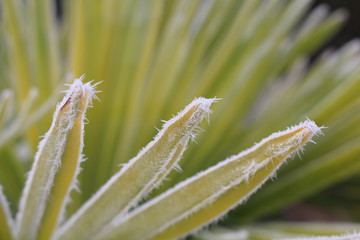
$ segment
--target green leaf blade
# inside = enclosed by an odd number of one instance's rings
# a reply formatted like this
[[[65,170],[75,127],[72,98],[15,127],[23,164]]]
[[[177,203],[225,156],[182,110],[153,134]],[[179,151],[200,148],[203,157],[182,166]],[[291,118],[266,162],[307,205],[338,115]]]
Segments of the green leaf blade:
[[[136,157],[132,159],[116,174],[86,203],[70,218],[58,232],[56,236],[57,239],[71,239],[90,238],[106,224],[118,216],[123,216],[130,208],[134,206],[159,184],[171,170],[173,168],[177,169],[177,164],[186,148],[189,140],[194,138],[199,125],[205,117],[206,118],[211,111],[209,106],[218,99],[213,99],[197,98],[176,116],[164,124],[163,128],[154,139],[143,149],[139,153]]]
[[[264,183],[284,161],[287,157],[298,150],[316,134],[321,131],[313,122],[308,120],[301,124],[285,131],[274,134],[263,140],[252,148],[240,153],[181,183],[175,187],[137,209],[133,213],[117,222],[115,221],[96,237],[102,239],[174,239],[189,233],[215,219],[243,201]]]
[[[63,100],[57,107],[54,115],[52,125],[40,143],[38,149],[32,169],[29,174],[20,202],[19,209],[16,220],[15,232],[18,239],[34,239],[38,237],[39,230],[40,226],[45,225],[47,229],[41,228],[46,236],[50,234],[58,222],[62,212],[64,211],[64,203],[71,189],[70,188],[74,183],[76,174],[78,173],[79,163],[81,159],[81,153],[83,146],[83,129],[85,111],[95,92],[90,83],[82,84],[82,78],[74,81]]]

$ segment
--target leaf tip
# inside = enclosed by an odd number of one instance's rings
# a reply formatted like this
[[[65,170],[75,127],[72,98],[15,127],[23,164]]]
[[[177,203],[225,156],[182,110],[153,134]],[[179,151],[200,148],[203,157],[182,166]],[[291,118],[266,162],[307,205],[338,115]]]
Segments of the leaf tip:
[[[96,86],[102,82],[98,82],[94,84],[91,83],[94,81],[90,81],[85,83],[83,81],[86,75],[82,75],[81,77],[74,80],[72,84],[66,84],[66,86],[70,87],[65,91],[64,91],[66,94],[62,101],[58,104],[59,111],[64,111],[68,109],[73,105],[79,105],[77,104],[82,103],[87,106],[92,104],[92,100],[94,99],[98,99],[96,95],[99,91],[96,90]]]
[[[307,118],[306,120],[298,125],[298,127],[304,130],[306,135],[308,135],[308,138],[307,136],[306,141],[308,141],[314,136],[320,135],[324,135],[322,129],[327,128],[324,126],[320,126],[320,127],[313,121]]]

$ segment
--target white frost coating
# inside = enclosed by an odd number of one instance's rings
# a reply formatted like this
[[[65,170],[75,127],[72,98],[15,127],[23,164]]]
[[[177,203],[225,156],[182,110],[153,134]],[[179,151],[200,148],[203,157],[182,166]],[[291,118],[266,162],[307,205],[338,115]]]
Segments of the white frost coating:
[[[121,170],[119,174],[126,171],[129,167],[137,161],[137,159],[145,153],[156,144],[157,141],[164,135],[168,128],[181,118],[194,107],[197,106],[197,110],[192,114],[186,125],[189,128],[184,128],[181,134],[183,135],[181,140],[182,141],[178,142],[186,147],[189,140],[195,141],[196,136],[202,129],[198,126],[204,118],[209,122],[209,114],[213,112],[210,108],[211,104],[221,99],[215,98],[210,99],[199,97],[194,100],[175,116],[171,119],[167,121],[163,124],[162,128],[150,143],[139,152],[137,156],[131,159]],[[171,168],[167,169],[168,164],[162,164],[160,169],[158,169],[158,176],[165,173],[165,176],[172,169],[178,171],[182,171],[177,161],[173,163]],[[155,186],[156,187],[160,185],[161,181],[158,181]],[[174,152],[170,155],[174,155],[175,150],[171,150]],[[185,147],[184,152],[187,148]]]
[[[205,117],[209,122],[209,114],[213,112],[210,108],[211,104],[221,99],[216,98],[208,99],[200,97],[194,100],[175,116],[171,119],[167,121],[164,121],[162,128],[149,144],[147,146],[140,150],[136,157],[132,158],[127,164],[124,164],[124,166],[119,173],[120,174],[128,169],[131,165],[135,163],[139,157],[148,151],[164,134],[169,127],[181,118],[195,106],[199,107],[198,108],[195,113],[191,117],[187,124],[187,125],[191,127],[190,129],[184,129],[183,136],[186,141],[189,139],[195,140],[197,132],[202,129],[197,126]]]
[[[255,151],[258,147],[273,139],[302,128],[309,130],[304,132],[299,136],[295,136],[286,143],[290,143],[297,140],[299,146],[301,145],[301,141],[306,134],[312,133],[309,142],[316,143],[311,140],[312,137],[323,133],[321,129],[325,128],[324,126],[318,127],[314,121],[308,119],[298,125],[290,127],[285,130],[274,133],[260,141],[250,148],[221,162],[203,172],[200,172],[196,175],[193,178],[199,178],[203,175],[205,175],[215,169],[225,165],[250,153]],[[228,190],[235,187],[243,182],[249,183],[249,178],[255,174],[260,169],[264,167],[272,161],[276,157],[289,151],[290,146],[284,142],[283,147],[277,148],[277,151],[273,151],[274,155],[269,154],[269,158],[259,163],[252,160],[246,168],[235,169],[235,171],[246,173],[227,186],[223,186],[220,190],[209,198],[198,204],[195,207],[183,214],[183,219],[216,201],[217,197],[220,196]],[[207,222],[180,237],[188,236],[212,223],[220,221],[227,213],[229,211],[235,208],[239,205],[247,201],[249,197],[262,187],[269,178],[273,178],[277,171],[285,161],[283,161],[273,172],[273,174],[269,176],[259,185],[255,188],[244,198],[225,212],[224,212],[208,222]],[[179,184],[180,185],[186,185],[186,182],[191,182],[192,178],[191,178]],[[297,151],[291,154],[293,154],[304,150],[301,146]],[[163,228],[165,229],[169,227],[173,224],[169,223]],[[174,224],[178,221],[181,220],[181,216],[176,220],[174,220]],[[163,230],[158,229],[154,234],[162,232]],[[177,187],[181,189],[181,186]]]
[[[91,85],[90,82],[83,84],[83,77],[74,80],[73,84],[70,84],[65,96],[60,103],[58,103],[54,113],[52,125],[39,144],[38,148],[32,168],[28,175],[19,206],[19,210],[16,219],[16,234],[19,239],[34,239],[46,206],[54,180],[55,175],[61,165],[61,158],[66,145],[67,137],[75,122],[81,103],[85,97],[86,105],[90,104],[97,91],[94,89],[97,84]],[[81,114],[83,119],[85,114]],[[81,148],[83,147],[83,143],[81,143]]]
[[[137,239],[145,236],[140,234],[147,234],[145,238],[150,238],[181,221],[189,217],[210,205],[229,190],[234,189],[241,183],[245,182],[249,183],[249,178],[262,168],[266,168],[274,159],[278,158],[282,159],[298,150],[315,135],[321,133],[321,129],[313,121],[307,120],[298,125],[281,132],[275,133],[264,139],[251,148],[244,151],[221,162],[205,171],[201,172],[179,184],[158,197],[148,202],[136,209],[127,216],[112,222],[99,236],[105,238],[110,238],[116,236],[123,231],[127,233],[132,224],[144,224],[137,222],[144,218],[143,214],[155,214],[161,208],[170,206],[172,209],[170,215],[161,220],[155,225],[150,224],[149,228],[143,232],[134,232],[130,230],[134,239]],[[231,206],[223,213],[219,213],[217,217],[201,224],[194,229],[195,230],[209,223],[217,220],[229,210],[244,201],[264,183],[272,174],[265,177],[261,183],[253,187],[247,195]],[[187,189],[197,189],[197,196],[186,195]],[[284,161],[270,167],[275,171]],[[205,181],[204,178],[209,183],[206,187],[202,185],[201,181]],[[187,196],[188,199],[184,199],[180,202],[180,196]],[[192,184],[195,187],[191,188]]]
[[[322,236],[306,237],[288,238],[282,238],[278,240],[360,240],[360,232],[355,232],[353,233],[347,233],[342,235],[332,236]]]
[[[65,91],[66,95],[60,104],[58,105],[63,106],[66,102],[67,96],[71,97],[71,92],[76,91],[79,85],[83,93],[85,92],[88,96],[87,103],[87,107],[92,107],[92,100],[94,99],[99,100],[95,93],[101,92],[96,90],[96,88],[102,81],[92,84],[93,80],[86,83],[82,83],[82,80],[86,77],[83,74],[79,79],[75,79],[72,84],[64,84],[70,88]],[[63,203],[63,211],[60,216],[59,223],[63,222],[66,214],[65,208],[71,201],[70,191],[74,190],[80,192],[78,185],[78,181],[77,177],[83,169],[79,165],[87,159],[84,154],[80,154],[79,158],[77,162],[77,166],[74,180],[68,190],[68,193]],[[84,124],[87,124],[83,121],[87,120],[85,114],[82,115],[82,121],[85,123],[81,125],[82,139],[84,138]],[[84,146],[84,142],[82,140],[80,145],[81,153]]]
[[[185,146],[187,146],[187,142],[190,140],[195,141],[198,132],[202,130],[198,125],[205,117],[209,123],[209,114],[213,112],[210,108],[211,104],[221,99],[214,98],[210,99],[203,98],[201,97],[194,100],[175,116],[171,119],[167,121],[163,124],[162,128],[150,143],[140,151],[136,157],[131,159],[121,170],[119,173],[119,175],[126,171],[130,166],[136,162],[138,158],[152,148],[157,141],[164,135],[168,128],[181,118],[195,106],[199,107],[198,108],[195,113],[191,115],[191,117],[187,124],[190,128],[188,129],[184,129],[183,136],[179,143]],[[134,206],[143,198],[145,198],[147,193],[161,184],[161,180],[154,182],[149,182],[148,186],[144,187],[144,191],[140,194],[139,198],[134,198],[132,202],[129,204],[129,208]],[[160,175],[164,174],[164,177],[173,169],[177,171],[181,171],[181,167],[177,164],[180,157],[177,161],[172,164],[171,168],[167,168],[168,165],[165,161],[158,170],[157,174],[155,176],[154,180],[158,178]],[[168,159],[169,161],[175,153],[177,149],[173,149]],[[187,149],[185,148],[183,152]]]
[[[86,232],[82,231],[82,226],[86,226],[96,233],[97,229],[115,218],[120,220],[128,210],[136,205],[149,194],[149,192],[159,185],[166,176],[173,169],[180,170],[177,164],[186,148],[189,140],[193,140],[200,128],[198,126],[204,118],[208,118],[210,112],[211,114],[210,105],[219,99],[213,98],[214,99],[197,98],[184,109],[171,119],[163,124],[162,128],[150,143],[139,152],[137,156],[133,158],[126,164],[88,201],[62,226],[56,234],[56,239],[69,239],[84,238],[93,236],[90,230]],[[105,206],[109,208],[99,210],[97,206]],[[131,176],[138,175],[136,182]],[[83,235],[88,234],[88,236]]]

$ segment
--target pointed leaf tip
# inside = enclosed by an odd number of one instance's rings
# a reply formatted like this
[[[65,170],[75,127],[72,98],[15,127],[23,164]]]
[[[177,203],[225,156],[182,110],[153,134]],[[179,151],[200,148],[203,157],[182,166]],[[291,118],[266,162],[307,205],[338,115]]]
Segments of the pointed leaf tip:
[[[38,234],[38,239],[47,239],[52,233],[64,211],[65,204],[71,190],[74,185],[75,178],[79,171],[79,166],[83,144],[83,132],[85,112],[94,97],[96,92],[93,85],[82,82],[83,78],[75,79],[72,85],[70,85],[63,100],[57,106],[54,114],[52,124],[49,130],[39,144],[34,163],[30,172],[20,201],[19,210],[16,220],[16,234],[18,239],[35,239]],[[51,195],[52,201],[49,201]],[[39,227],[44,225],[47,227]]]
[[[161,183],[170,171],[178,166],[178,163],[187,147],[189,140],[194,139],[199,128],[199,124],[211,113],[210,107],[217,99],[196,98],[183,110],[171,119],[163,124],[163,128],[159,131],[152,141],[145,147],[133,158],[116,174],[87,202],[60,228],[56,235],[55,239],[80,239],[93,237],[106,224],[115,219],[123,217],[127,212],[144,198],[157,186]],[[107,209],[102,206],[109,206]],[[88,219],[92,219],[91,223]],[[87,231],[83,229],[91,229]]]
[[[289,156],[299,150],[315,135],[321,133],[321,129],[313,121],[307,120],[298,125],[291,127],[284,131],[275,133],[264,139],[250,148],[221,162],[214,166],[180,183],[176,186],[139,207],[123,218],[115,220],[99,233],[98,237],[102,239],[116,239],[120,238],[129,239],[175,239],[183,236],[217,219],[234,207],[243,202],[269,179]]]

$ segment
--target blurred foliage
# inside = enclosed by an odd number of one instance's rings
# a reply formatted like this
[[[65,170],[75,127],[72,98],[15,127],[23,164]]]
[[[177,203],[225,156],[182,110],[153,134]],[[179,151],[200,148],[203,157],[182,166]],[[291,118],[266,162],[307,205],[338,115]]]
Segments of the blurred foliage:
[[[326,50],[309,65],[308,58],[338,30],[346,18],[346,13],[341,10],[330,12],[327,7],[322,5],[308,13],[312,0],[286,0],[231,0],[227,1],[209,0],[182,1],[130,0],[92,0],[64,1],[62,17],[57,19],[52,1],[38,0],[31,1],[3,0],[1,4],[0,49],[0,86],[1,92],[0,121],[0,182],[15,212],[20,193],[40,136],[44,134],[50,123],[50,113],[63,83],[85,74],[87,79],[103,80],[98,96],[102,101],[94,101],[94,109],[89,110],[85,139],[85,154],[88,160],[81,165],[84,169],[80,177],[81,194],[75,193],[68,213],[73,212],[119,169],[118,165],[127,161],[152,139],[161,123],[158,119],[167,119],[197,96],[223,98],[215,107],[210,126],[204,126],[206,133],[199,136],[196,147],[190,147],[180,164],[183,169],[182,173],[172,173],[171,180],[165,183],[159,192],[230,155],[248,147],[273,132],[302,121],[308,117],[317,123],[328,127],[321,138],[316,139],[317,145],[310,146],[300,159],[290,162],[279,172],[277,181],[267,184],[231,217],[231,223],[253,221],[317,193],[360,172],[360,129],[358,125],[360,118],[360,43],[355,40],[336,50]],[[359,219],[359,215],[354,213],[348,218]],[[320,202],[326,195],[315,197]],[[358,191],[349,189],[356,196]]]

